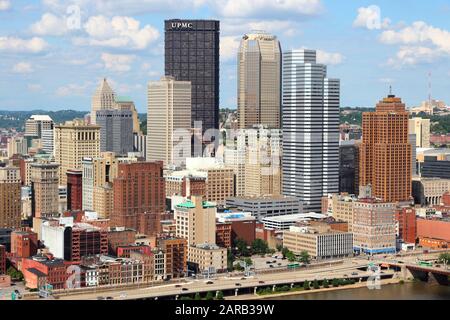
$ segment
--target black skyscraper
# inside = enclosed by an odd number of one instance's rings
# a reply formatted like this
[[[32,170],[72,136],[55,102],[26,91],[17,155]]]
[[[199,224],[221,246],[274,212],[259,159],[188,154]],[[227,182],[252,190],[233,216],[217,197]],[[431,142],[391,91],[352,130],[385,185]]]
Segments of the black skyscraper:
[[[219,54],[220,22],[211,20],[165,20],[165,74],[171,76],[180,81],[191,81],[192,87],[192,124],[194,129],[194,122],[202,121],[202,126],[203,132],[211,128],[218,129],[219,125]]]

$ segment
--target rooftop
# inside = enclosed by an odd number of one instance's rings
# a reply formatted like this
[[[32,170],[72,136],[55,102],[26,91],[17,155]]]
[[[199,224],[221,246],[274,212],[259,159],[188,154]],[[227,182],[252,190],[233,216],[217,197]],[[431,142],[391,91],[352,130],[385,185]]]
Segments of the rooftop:
[[[315,213],[303,213],[301,214],[297,214],[285,215],[268,217],[264,217],[263,220],[264,221],[284,222],[288,222],[301,220],[318,219],[323,219],[327,217],[327,215]]]
[[[189,201],[187,201],[176,206],[178,208],[184,208],[191,209],[195,208],[195,206],[193,202],[188,200]],[[205,201],[203,201],[202,204],[203,208],[212,208],[216,207],[216,205],[212,203]]]

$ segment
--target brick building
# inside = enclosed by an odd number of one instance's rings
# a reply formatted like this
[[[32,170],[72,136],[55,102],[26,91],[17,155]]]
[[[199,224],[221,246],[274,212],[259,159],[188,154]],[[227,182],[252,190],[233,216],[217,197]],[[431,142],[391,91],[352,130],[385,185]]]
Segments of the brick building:
[[[117,255],[117,248],[121,246],[127,246],[135,243],[136,235],[136,231],[132,229],[127,229],[123,227],[118,228],[110,228],[108,231],[108,253],[111,255]]]
[[[158,239],[158,246],[162,249],[165,254],[166,262],[166,276],[173,278],[179,278],[185,276],[187,271],[187,259],[188,253],[187,240],[182,238],[170,237],[164,237]]]
[[[38,234],[30,231],[13,231],[11,234],[11,254],[16,258],[28,258],[37,254],[38,246]]]
[[[0,245],[0,275],[6,273],[6,247],[2,245]]]
[[[118,171],[118,177],[113,181],[114,197],[114,207],[111,216],[111,226],[131,228],[148,235],[153,235],[158,233],[159,222],[155,223],[151,222],[160,219],[160,215],[165,212],[165,187],[163,175],[163,162],[148,162],[146,163],[139,163],[119,164]],[[140,214],[146,215],[139,217]]]
[[[417,235],[419,239],[419,244],[425,247],[436,248],[447,248],[450,243],[450,219],[417,219]]]
[[[44,284],[48,284],[52,285],[54,289],[62,289],[66,288],[66,282],[69,276],[66,272],[68,268],[62,259],[53,259],[51,260],[44,256],[39,255],[31,258],[23,259],[22,266],[22,272],[24,276],[27,288],[34,289],[38,288]]]
[[[232,244],[231,236],[232,232],[232,224],[230,223],[225,223],[217,222],[216,225],[216,244],[221,247],[230,248],[231,248]]]
[[[395,213],[395,218],[398,224],[398,237],[406,243],[415,243],[417,236],[416,213],[414,208],[398,208]]]
[[[117,249],[117,257],[130,258],[132,252],[138,252],[143,254],[150,255],[151,253],[151,247],[146,245],[130,245],[126,246],[119,246]]]
[[[82,186],[82,170],[68,170],[67,173],[67,210],[71,211],[82,210],[82,193],[83,195]]]

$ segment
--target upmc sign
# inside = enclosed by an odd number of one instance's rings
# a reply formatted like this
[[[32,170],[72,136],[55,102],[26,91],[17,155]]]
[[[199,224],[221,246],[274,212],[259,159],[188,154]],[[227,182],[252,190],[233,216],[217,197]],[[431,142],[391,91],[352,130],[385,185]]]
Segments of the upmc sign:
[[[192,29],[193,27],[193,23],[183,22],[172,22],[171,24],[171,28],[174,29]]]

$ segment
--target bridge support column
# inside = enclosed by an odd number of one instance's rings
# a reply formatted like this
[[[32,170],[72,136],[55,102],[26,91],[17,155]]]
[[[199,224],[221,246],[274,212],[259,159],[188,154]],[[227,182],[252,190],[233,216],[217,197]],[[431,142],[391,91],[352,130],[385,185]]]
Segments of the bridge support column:
[[[294,283],[291,283],[290,288],[292,289],[294,287]]]
[[[158,297],[155,297],[154,300],[158,300]]]
[[[257,287],[254,287],[254,295],[258,294],[257,293]]]
[[[235,289],[235,296],[238,296],[238,290],[240,289]]]
[[[178,300],[179,296],[180,295],[176,295],[175,298],[175,300]]]
[[[273,285],[272,290],[274,293],[276,289],[276,285]]]
[[[218,297],[219,291],[216,291],[215,297],[217,298]]]

